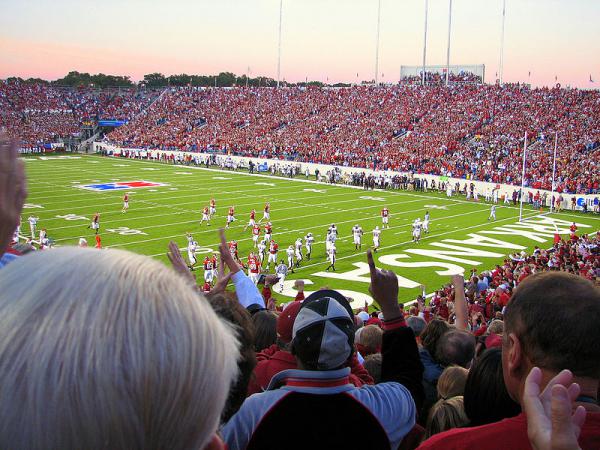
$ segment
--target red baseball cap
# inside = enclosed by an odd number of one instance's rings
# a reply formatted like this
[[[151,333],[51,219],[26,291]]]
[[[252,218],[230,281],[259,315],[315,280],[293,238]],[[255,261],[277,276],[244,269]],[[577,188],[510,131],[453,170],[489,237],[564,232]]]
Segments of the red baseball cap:
[[[292,338],[292,331],[294,322],[302,305],[302,301],[294,301],[286,306],[281,314],[280,313],[277,319],[277,334],[281,340],[287,343],[291,342]]]

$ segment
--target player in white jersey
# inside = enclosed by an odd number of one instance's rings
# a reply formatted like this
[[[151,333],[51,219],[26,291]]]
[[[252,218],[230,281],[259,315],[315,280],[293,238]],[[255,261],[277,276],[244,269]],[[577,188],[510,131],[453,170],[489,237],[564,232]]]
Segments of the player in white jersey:
[[[449,181],[447,184],[446,193],[447,197],[452,197],[452,189],[451,184]]]
[[[41,246],[42,241],[47,238],[47,233],[45,228],[44,228],[40,230],[39,235],[39,240]]]
[[[420,239],[421,235],[422,224],[419,218],[417,218],[413,223],[413,242],[417,243]]]
[[[210,200],[209,213],[210,217],[213,217],[216,213],[216,203],[214,199],[212,199]]]
[[[337,233],[333,231],[330,231],[327,236],[326,241],[326,250],[327,254],[326,256],[327,258],[329,254],[329,250],[333,247],[335,247],[335,243],[337,238]]]
[[[429,227],[430,216],[428,211],[426,211],[422,225],[423,232],[428,235]]]
[[[309,232],[305,237],[305,244],[307,260],[310,260],[312,251],[312,246],[314,242],[314,238],[313,234]]]
[[[337,239],[338,232],[337,228],[335,224],[333,224],[329,227],[328,232],[329,233],[333,233]]]
[[[13,235],[12,243],[14,244],[18,244],[20,239],[21,229],[21,217],[19,217],[19,221]]]
[[[363,231],[361,227],[357,224],[352,228],[353,243],[354,241],[355,249],[357,250],[361,249],[362,243],[362,239]]]
[[[279,265],[276,267],[275,272],[279,278],[279,282],[280,292],[283,292],[284,283],[286,276],[288,272],[288,268],[285,264],[283,260],[281,260]]]
[[[485,200],[486,202],[490,202],[491,200],[491,191],[489,187],[488,187],[485,192]]]
[[[377,251],[380,246],[380,237],[381,231],[378,226],[376,226],[372,233],[373,235],[373,244],[374,252],[378,252]]]
[[[295,249],[296,267],[300,267],[300,264],[303,258],[302,251],[302,238],[299,237],[296,241],[294,245]]]
[[[35,216],[31,216],[28,218],[28,222],[29,222],[32,239],[34,239],[35,238],[37,222],[38,222],[39,218]]]
[[[196,254],[197,246],[197,242],[192,240],[191,242],[188,242],[187,251],[189,263],[189,267],[192,269],[197,262]]]
[[[493,202],[496,204],[498,203],[499,189],[498,190],[497,188],[492,191],[493,198]]]
[[[293,271],[294,265],[294,247],[295,246],[291,245],[287,248],[286,252],[288,264],[288,269],[293,273],[294,273],[294,269]]]
[[[122,213],[126,213],[129,207],[129,194],[127,193],[125,193],[123,199],[123,204]]]
[[[262,267],[265,258],[266,246],[266,244],[264,240],[263,240],[258,243],[258,255],[259,261]]]
[[[335,245],[334,245],[329,248],[328,253],[329,266],[326,269],[328,272],[331,268],[334,272],[336,269],[335,270],[336,253],[336,249]]]
[[[490,215],[487,220],[496,220],[496,205],[493,204],[491,207],[490,211]]]

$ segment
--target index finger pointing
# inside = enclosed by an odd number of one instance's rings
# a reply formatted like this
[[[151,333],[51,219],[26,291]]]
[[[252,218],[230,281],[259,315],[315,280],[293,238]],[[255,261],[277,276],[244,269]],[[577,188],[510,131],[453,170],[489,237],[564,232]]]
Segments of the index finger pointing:
[[[373,258],[372,252],[369,248],[367,251],[367,259],[370,270],[371,276],[372,276],[376,273],[377,269]]]
[[[221,243],[222,244],[226,246],[226,241],[225,232],[223,228],[220,228],[219,231]]]

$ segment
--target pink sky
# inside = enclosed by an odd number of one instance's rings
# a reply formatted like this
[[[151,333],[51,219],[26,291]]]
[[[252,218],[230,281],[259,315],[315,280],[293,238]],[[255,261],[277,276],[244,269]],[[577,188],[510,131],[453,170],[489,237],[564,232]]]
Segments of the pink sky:
[[[71,70],[129,75],[136,81],[149,72],[211,74],[226,70],[241,74],[250,66],[251,76],[262,75],[276,77],[279,0],[179,0],[163,1],[141,0],[89,2],[67,0],[14,2],[0,0],[3,12],[0,36],[0,78],[15,76],[57,79]],[[527,81],[530,70],[533,85],[554,85],[554,76],[563,86],[600,87],[600,2],[592,0],[507,0],[507,11],[504,74],[505,81]],[[355,81],[357,72],[361,80],[374,78],[375,38],[377,0],[284,0],[282,59],[282,77],[289,81],[312,79],[324,81]],[[454,0],[451,64],[486,64],[486,81],[493,81],[499,65],[501,0]],[[382,0],[379,76],[390,82],[397,81],[401,65],[421,65],[423,40],[424,0]],[[428,64],[446,64],[448,0],[429,0]],[[591,74],[595,83],[588,82]]]

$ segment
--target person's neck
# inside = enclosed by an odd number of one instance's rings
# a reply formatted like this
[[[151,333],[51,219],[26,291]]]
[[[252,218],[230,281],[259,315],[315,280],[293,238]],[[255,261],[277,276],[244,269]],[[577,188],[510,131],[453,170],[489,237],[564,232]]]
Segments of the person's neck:
[[[574,376],[572,382],[573,383],[577,383],[580,387],[580,393],[578,397],[581,401],[575,401],[575,406],[583,406],[588,412],[600,412],[600,406],[598,402],[598,391],[600,380],[587,377],[580,377]],[[557,372],[542,369],[542,379],[540,385],[542,391],[544,390],[550,380],[556,376]],[[523,393],[524,385],[524,380],[521,390],[521,394]]]

